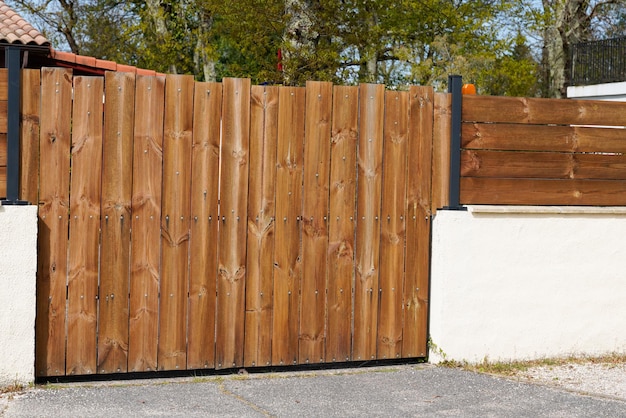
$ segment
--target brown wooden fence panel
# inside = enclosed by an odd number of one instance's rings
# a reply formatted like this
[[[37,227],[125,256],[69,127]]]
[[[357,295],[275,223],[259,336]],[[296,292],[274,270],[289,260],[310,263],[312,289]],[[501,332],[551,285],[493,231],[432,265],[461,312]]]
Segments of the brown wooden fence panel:
[[[298,363],[299,341],[299,306],[302,268],[301,231],[303,160],[303,150],[305,123],[305,89],[297,87],[280,87],[279,93],[276,188],[275,205],[275,236],[272,343],[272,365],[293,365]]]
[[[137,76],[136,81],[132,189],[132,220],[130,289],[128,370],[132,372],[157,370],[157,352],[161,238],[160,232],[163,134],[164,97],[165,81],[164,77]]]
[[[335,87],[325,82],[309,82],[306,88],[250,86],[250,79],[225,79],[223,83],[196,83],[191,76],[139,76],[129,73],[108,73],[103,77],[72,77],[70,71],[46,69],[41,72],[41,96],[37,71],[26,76],[23,93],[33,98],[23,101],[24,167],[31,167],[41,154],[40,171],[29,168],[22,193],[40,202],[36,372],[38,376],[285,365],[426,356],[432,140],[435,127],[436,100],[432,88],[411,88],[410,92],[386,92],[383,86]],[[606,170],[619,171],[621,159],[602,167],[579,156],[589,175]],[[444,105],[439,116],[444,127],[447,109]],[[39,129],[39,96],[44,101]]]
[[[376,359],[379,292],[379,257],[382,180],[382,167],[385,90],[383,85],[360,85],[360,115],[359,130],[357,196],[356,265],[353,352],[353,360],[369,360]]]
[[[20,189],[21,191],[20,198],[32,204],[37,204],[38,200],[39,176],[39,152],[40,122],[41,91],[40,87],[41,71],[34,69],[22,70],[21,89],[21,119],[20,132],[21,138]]]
[[[216,356],[216,368],[238,367],[243,365],[245,308],[246,254],[247,209],[249,163],[250,103],[250,80],[238,79],[224,79],[223,84],[223,127],[220,190],[221,217],[218,244],[218,260]]]
[[[406,252],[404,294],[402,356],[408,358],[425,356],[427,352],[427,327],[429,307],[430,241],[431,203],[432,182],[435,169],[433,165],[437,163],[431,160],[433,153],[433,129],[435,97],[433,87],[419,87],[415,86],[410,88],[410,114],[407,150],[407,199],[406,222]]]
[[[66,374],[92,374],[96,372],[96,346],[100,224],[100,205],[102,165],[103,109],[102,97],[104,92],[104,85],[102,77],[74,77],[74,96],[72,116],[72,145],[69,246],[68,309]]]
[[[98,373],[126,372],[128,365],[128,348],[129,336],[128,323],[129,301],[130,241],[132,187],[133,133],[135,86],[135,75],[130,73],[111,73],[105,74],[105,110],[102,171],[101,224],[102,235],[100,277],[98,335]]]
[[[626,180],[626,155],[620,154],[586,154],[543,152],[525,152],[477,150],[463,150],[461,157],[461,176],[470,177],[538,178],[585,179],[612,180]]]
[[[354,266],[356,198],[356,159],[358,132],[358,110],[359,92],[358,87],[346,87],[334,86],[331,139],[330,174],[329,242],[327,327],[326,362],[347,361],[351,360],[351,331],[353,315],[352,294],[355,271]]]
[[[435,93],[434,100],[432,155],[432,213],[439,209],[449,205],[450,156],[450,126],[451,104],[451,95],[446,93]]]
[[[41,172],[40,187],[38,243],[37,299],[36,332],[36,376],[56,376],[65,374],[67,254],[68,240],[68,229],[70,154],[70,141],[72,86],[72,70],[44,68],[42,72],[41,96],[46,98],[46,105],[42,106],[40,151],[46,158],[41,160],[40,167]]]
[[[325,334],[325,318],[328,252],[328,215],[329,193],[328,189],[330,169],[329,165],[332,92],[332,84],[324,82],[307,82],[306,91],[306,105],[305,122],[303,198],[302,225],[303,269],[301,293],[299,359],[299,363],[316,363],[324,361]]]
[[[6,100],[0,100],[0,132],[2,132],[6,133],[8,129],[8,101]]]
[[[626,183],[622,181],[600,180],[588,180],[530,179],[510,179],[476,178],[461,178],[461,201],[466,203],[473,202],[482,202],[479,204],[534,205],[589,205],[602,206],[613,205],[622,206],[626,205]]]
[[[404,273],[405,225],[406,172],[407,144],[409,112],[409,94],[405,92],[395,92],[387,91],[385,97],[384,144],[383,160],[381,226],[380,267],[379,290],[380,294],[377,345],[377,359],[400,358],[402,349],[402,313]]]
[[[274,232],[276,172],[276,155],[278,120],[278,87],[251,86],[250,159],[248,214],[246,299],[244,351],[244,365],[248,367],[261,366],[269,366],[271,362],[272,308]]]
[[[623,111],[623,104],[612,102],[466,96],[463,99],[463,110],[461,168],[461,202],[466,204],[559,205],[608,205],[623,204],[626,200],[620,196],[626,188],[626,155],[626,118]]]
[[[160,294],[158,363],[159,370],[182,370],[186,368],[186,356],[187,316],[189,272],[189,249],[191,162],[193,101],[194,89],[192,76],[167,76],[165,90],[165,114],[164,119],[162,211],[161,215],[162,245],[161,263],[162,267]]]
[[[618,128],[614,129],[588,127],[543,125],[462,123],[462,147],[466,149],[480,149],[518,151],[550,151],[555,152],[626,153],[626,130]]]
[[[7,101],[8,99],[8,69],[6,68],[0,68],[0,101]],[[39,72],[38,69],[37,72]]]
[[[218,83],[196,83],[194,97],[194,111],[191,194],[191,208],[192,214],[190,244],[189,322],[188,329],[187,364],[188,368],[213,368],[215,363],[216,280],[217,274],[218,198],[220,150],[220,129],[222,98],[222,85]]]
[[[501,123],[547,124],[568,125],[626,126],[626,116],[623,103],[607,101],[579,100],[563,100],[531,98],[481,96],[468,95],[463,97],[463,106],[462,117],[463,121],[478,122]]]

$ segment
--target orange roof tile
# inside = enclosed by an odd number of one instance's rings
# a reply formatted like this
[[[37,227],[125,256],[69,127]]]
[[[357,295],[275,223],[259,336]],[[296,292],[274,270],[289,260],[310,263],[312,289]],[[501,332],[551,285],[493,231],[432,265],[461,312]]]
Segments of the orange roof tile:
[[[0,42],[12,44],[37,45],[49,45],[50,43],[41,33],[8,6],[1,0],[0,1]]]
[[[117,64],[117,69],[115,69],[119,72],[128,72],[135,73],[137,72],[137,68],[133,66],[125,65],[121,64]]]

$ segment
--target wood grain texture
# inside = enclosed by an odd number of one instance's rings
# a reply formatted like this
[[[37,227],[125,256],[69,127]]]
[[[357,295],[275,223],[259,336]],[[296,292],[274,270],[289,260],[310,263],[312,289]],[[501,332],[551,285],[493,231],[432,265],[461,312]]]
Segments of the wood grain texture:
[[[187,360],[187,317],[189,282],[189,259],[190,203],[193,109],[194,82],[192,76],[181,76],[167,75],[165,87],[165,105],[163,151],[163,177],[161,223],[162,246],[161,251],[161,272],[158,359],[158,370],[182,370],[186,368]]]
[[[272,365],[293,365],[298,363],[299,341],[299,303],[302,271],[301,224],[303,182],[303,150],[305,123],[305,88],[291,87],[280,87],[279,92],[276,187],[275,206],[276,216],[275,233],[272,344]]]
[[[303,212],[302,225],[303,269],[301,293],[299,359],[300,363],[324,363],[326,297],[328,254],[328,221],[330,158],[330,145],[332,90],[332,84],[325,82],[307,82],[306,90],[305,137],[304,145]]]
[[[7,134],[5,133],[0,133],[0,166],[5,167],[6,167],[7,163]]]
[[[5,198],[6,196],[6,189],[7,171],[7,167],[5,166],[1,166],[0,164],[0,198]]]
[[[37,299],[35,372],[37,376],[56,376],[65,374],[66,305],[68,224],[70,173],[70,143],[72,84],[72,71],[65,69],[42,68],[42,97],[46,97],[47,105],[42,108],[40,151],[45,157],[40,160],[40,171],[47,174],[41,177],[40,188],[38,242]]]
[[[585,152],[601,152],[626,153],[626,129],[616,128],[598,128],[567,126],[507,124],[462,123],[462,147],[468,149],[479,149],[519,151]]]
[[[626,205],[626,181],[608,180],[544,179],[509,179],[461,177],[461,204],[498,204],[521,205],[570,205],[593,206],[619,206]]]
[[[519,152],[472,150],[463,150],[461,154],[461,175],[467,177],[520,178],[540,178],[626,180],[626,155],[584,154],[544,152]]]
[[[383,359],[400,358],[402,351],[402,311],[405,255],[406,225],[405,213],[408,123],[409,119],[409,92],[396,92],[386,91],[385,96],[385,110],[383,148],[383,180],[382,193],[380,261],[378,330],[377,335],[377,357]]]
[[[249,367],[260,366],[269,366],[271,362],[272,304],[275,213],[276,162],[278,117],[278,87],[253,86],[251,90],[250,155],[250,163],[248,203],[248,232],[246,298],[244,353],[244,365]]]
[[[383,85],[364,84],[360,86],[360,109],[359,130],[357,196],[356,266],[353,350],[353,360],[370,360],[376,358],[379,292],[380,221],[381,211],[383,134],[385,89]]]
[[[626,127],[626,115],[623,109],[623,104],[618,102],[586,100],[562,100],[535,98],[503,97],[472,95],[464,95],[463,100],[462,120],[470,122],[522,123],[533,124],[582,125],[617,126]]]
[[[246,258],[247,206],[249,165],[250,103],[250,79],[231,79],[223,79],[223,126],[220,189],[221,214],[219,235],[218,261],[216,355],[216,369],[243,366],[245,309]]]
[[[335,86],[333,96],[333,108],[331,138],[330,198],[328,280],[327,332],[326,351],[326,362],[350,361],[351,355],[352,313],[353,309],[352,300],[355,272],[354,266],[356,198],[356,157],[358,133],[358,110],[359,92],[358,87],[345,87]]]
[[[410,114],[407,153],[408,157],[407,166],[406,256],[404,292],[402,358],[425,357],[427,352],[429,297],[430,241],[431,215],[432,167],[433,142],[434,92],[432,87],[415,86],[410,88]]]
[[[432,201],[431,210],[433,214],[439,209],[449,205],[450,154],[450,126],[451,104],[451,95],[446,93],[434,93],[433,138],[432,177]]]
[[[105,77],[105,104],[102,181],[101,214],[101,229],[102,233],[98,328],[98,373],[126,372],[128,367],[129,317],[130,241],[133,146],[133,131],[135,84],[135,75],[131,73],[120,73],[106,72]]]
[[[128,368],[129,372],[150,371],[157,371],[158,314],[161,246],[160,235],[163,134],[164,100],[165,78],[161,77],[137,76],[136,80],[132,180],[132,220],[130,283],[129,339]]]
[[[69,251],[67,350],[66,357],[66,375],[96,373],[96,344],[100,225],[100,206],[102,165],[103,107],[104,80],[100,77],[74,77],[74,98],[72,116],[72,141]]]
[[[22,71],[21,90],[21,122],[20,126],[21,146],[20,187],[20,198],[35,205],[38,201],[39,171],[39,148],[40,126],[41,90],[40,84],[41,74],[40,70],[34,69],[26,69]]]
[[[0,100],[0,133],[7,133],[8,131],[8,101],[4,100]]]
[[[0,71],[0,101],[4,101],[8,100],[8,68],[1,68]],[[35,71],[39,72],[39,69]]]
[[[195,83],[194,104],[191,192],[191,211],[190,262],[189,307],[187,365],[188,369],[201,368],[213,368],[215,363],[216,284],[217,270],[218,199],[220,138],[220,132],[222,97],[222,85],[218,83]]]

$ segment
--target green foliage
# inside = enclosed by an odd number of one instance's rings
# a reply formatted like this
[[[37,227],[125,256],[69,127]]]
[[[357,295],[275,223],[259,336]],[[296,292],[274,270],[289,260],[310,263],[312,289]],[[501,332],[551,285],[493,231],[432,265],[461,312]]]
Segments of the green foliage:
[[[194,74],[198,80],[219,80],[224,77],[249,77],[256,83],[301,85],[312,79],[348,84],[375,82],[398,88],[408,84],[434,85],[439,90],[445,89],[448,75],[455,73],[476,84],[481,94],[532,96],[540,94],[541,83],[546,77],[546,63],[538,59],[542,36],[554,21],[554,12],[559,4],[573,0],[532,1],[476,0],[341,0],[240,0],[236,2],[212,0],[88,0],[77,2],[54,0],[15,0],[7,3],[22,12],[45,32],[58,48],[66,45],[75,52],[159,71]],[[606,26],[595,25],[594,34],[623,32],[626,12],[623,0],[599,7],[593,17]],[[283,52],[283,72],[278,71],[278,50]],[[544,9],[541,4],[552,5]]]

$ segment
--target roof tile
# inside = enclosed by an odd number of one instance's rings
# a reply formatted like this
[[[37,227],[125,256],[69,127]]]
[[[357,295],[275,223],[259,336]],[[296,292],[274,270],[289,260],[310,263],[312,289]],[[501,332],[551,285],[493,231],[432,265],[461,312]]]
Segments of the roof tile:
[[[76,64],[85,65],[85,66],[94,67],[96,66],[96,59],[95,57],[87,56],[77,55],[76,54],[75,59]]]
[[[135,73],[137,72],[137,68],[133,66],[125,65],[121,64],[117,64],[117,69],[115,69],[119,72],[128,72]]]
[[[148,76],[155,76],[157,71],[138,68],[136,69],[136,73],[137,75]]]
[[[96,59],[96,62],[95,67],[105,70],[117,71],[117,65],[115,62],[106,60]]]
[[[52,49],[51,50],[51,55],[52,55],[54,59],[62,61],[71,63],[75,63],[76,61],[76,54],[74,54],[70,52],[59,51]]]
[[[0,0],[0,42],[13,44],[50,45],[50,42],[37,30],[12,9],[6,5],[4,1]]]

